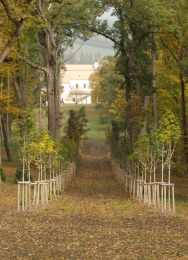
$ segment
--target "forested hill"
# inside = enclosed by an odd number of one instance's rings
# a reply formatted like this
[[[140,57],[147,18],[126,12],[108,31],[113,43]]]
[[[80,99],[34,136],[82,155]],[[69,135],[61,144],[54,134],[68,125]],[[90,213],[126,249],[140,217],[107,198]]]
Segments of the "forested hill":
[[[110,40],[102,36],[98,35],[99,36],[96,36],[90,39],[83,44],[86,46],[91,46],[100,48],[111,49],[112,51],[113,47],[113,42]],[[77,44],[82,44],[82,40],[80,39],[78,39],[74,42]]]
[[[72,56],[75,51],[78,50],[72,58],[65,63],[70,64],[92,64],[96,61],[101,59],[105,56],[110,55],[114,56],[113,42],[112,42],[108,39],[107,39],[102,36],[95,36],[84,43],[82,47],[79,50],[79,48],[82,44],[82,42],[79,38],[74,44],[73,48],[69,48],[65,54],[65,60]]]

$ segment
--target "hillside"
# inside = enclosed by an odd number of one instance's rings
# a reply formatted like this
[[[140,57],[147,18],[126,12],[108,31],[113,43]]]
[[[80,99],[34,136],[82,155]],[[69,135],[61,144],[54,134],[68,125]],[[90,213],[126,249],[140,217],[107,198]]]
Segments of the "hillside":
[[[70,48],[66,51],[65,56],[65,60],[72,56],[75,52],[75,54],[70,60],[65,63],[70,64],[92,64],[96,61],[101,59],[108,55],[113,56],[114,54],[113,43],[109,40],[101,36],[96,36],[85,42],[81,48],[79,47],[83,44],[81,40],[77,40],[74,45],[73,48]]]

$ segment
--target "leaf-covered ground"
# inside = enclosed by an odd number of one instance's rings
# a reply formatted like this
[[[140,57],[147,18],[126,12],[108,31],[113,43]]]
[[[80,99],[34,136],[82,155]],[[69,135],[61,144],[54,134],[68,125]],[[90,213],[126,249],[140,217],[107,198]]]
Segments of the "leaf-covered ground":
[[[116,182],[112,173],[107,159],[101,146],[88,146],[82,157],[81,163],[78,170],[66,191],[44,207],[39,208],[37,211],[17,213],[17,186],[12,184],[1,184],[0,189],[0,260],[19,259],[34,259],[38,260],[43,259],[90,260],[113,260],[117,259],[124,260],[128,259],[133,260],[170,260],[175,259],[184,260],[188,259],[188,223],[186,218],[182,217],[162,215],[150,209],[145,208],[130,197]]]

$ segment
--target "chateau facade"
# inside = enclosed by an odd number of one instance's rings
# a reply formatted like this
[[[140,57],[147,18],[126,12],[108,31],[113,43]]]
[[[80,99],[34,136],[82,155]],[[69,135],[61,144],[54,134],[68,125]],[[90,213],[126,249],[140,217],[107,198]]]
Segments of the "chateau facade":
[[[94,65],[66,65],[66,70],[63,70],[62,75],[62,88],[61,99],[62,103],[74,103],[79,104],[77,103],[86,104],[90,104],[92,103],[91,98],[91,93],[92,91],[90,83],[89,78],[94,72],[97,67],[98,67],[98,63],[96,61]]]

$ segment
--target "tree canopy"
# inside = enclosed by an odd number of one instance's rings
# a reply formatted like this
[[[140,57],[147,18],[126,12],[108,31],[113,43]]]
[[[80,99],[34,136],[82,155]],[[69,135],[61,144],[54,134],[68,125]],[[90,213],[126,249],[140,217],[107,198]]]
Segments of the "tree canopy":
[[[16,117],[19,113],[19,118],[23,118],[25,109],[33,109],[35,105],[39,106],[41,98],[47,98],[48,129],[54,139],[59,138],[61,131],[60,95],[61,77],[61,71],[64,67],[66,60],[64,55],[67,48],[72,46],[76,39],[83,42],[96,35],[101,35],[114,43],[115,57],[107,57],[101,61],[99,68],[91,78],[94,89],[93,94],[93,100],[100,100],[101,106],[109,111],[124,133],[124,138],[128,143],[132,143],[143,134],[147,134],[150,125],[154,123],[156,127],[160,119],[169,109],[180,122],[182,132],[180,141],[183,145],[183,160],[187,165],[188,161],[187,107],[186,102],[188,97],[187,92],[187,39],[188,35],[186,26],[188,5],[185,0],[175,1],[159,0],[145,1],[141,0],[135,1],[95,0],[91,2],[87,0],[78,1],[72,0],[60,1],[32,0],[28,1],[0,0],[0,24],[1,28],[0,37],[0,76],[2,88],[2,101],[8,93],[7,110],[5,104],[1,106],[3,115],[11,113]],[[112,15],[116,17],[115,23],[111,24],[99,18],[107,10],[112,11]],[[9,84],[9,92],[6,93]],[[6,75],[9,70],[9,77]],[[92,58],[87,56],[87,60]]]

